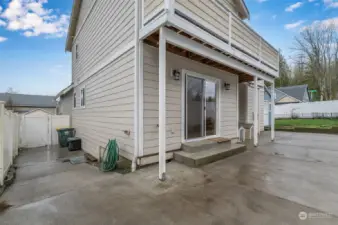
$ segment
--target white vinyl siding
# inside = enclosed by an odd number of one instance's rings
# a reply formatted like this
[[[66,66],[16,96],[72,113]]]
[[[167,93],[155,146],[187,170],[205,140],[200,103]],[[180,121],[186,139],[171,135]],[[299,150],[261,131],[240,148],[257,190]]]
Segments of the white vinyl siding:
[[[78,60],[73,63],[73,79],[76,84],[81,83],[96,72],[95,68],[99,67],[101,62],[115,52],[119,50],[129,43],[133,42],[134,36],[134,0],[119,0],[113,1],[103,0],[101,1],[97,1],[90,14],[77,37],[73,46],[74,51],[74,46],[78,45]]]
[[[219,7],[215,1],[210,1],[190,0],[176,0],[176,6],[179,10],[182,9],[186,12],[188,12],[195,16],[199,23],[212,28],[211,30],[223,38],[228,38],[228,33],[229,19],[228,13],[224,11],[221,7]]]
[[[223,88],[221,88],[221,107],[220,136],[231,138],[237,137],[237,89],[237,76],[228,73],[182,57],[168,53],[167,56],[167,88],[166,92],[167,122],[167,126],[166,151],[178,149],[181,147],[181,118],[181,85],[182,79],[178,80],[174,80],[170,74],[172,69],[185,69],[194,72],[221,79],[221,84],[225,82],[230,83],[230,90],[227,91]],[[158,49],[156,49],[147,45],[144,45],[144,129],[144,155],[155,153],[158,153],[158,103],[159,99],[158,90],[159,83],[158,70]]]
[[[73,58],[73,74],[74,92],[76,96],[77,107],[72,110],[72,125],[76,130],[76,135],[82,139],[82,149],[96,157],[99,157],[99,147],[105,147],[109,140],[116,138],[121,150],[132,154],[134,151],[134,49],[132,45],[134,37],[134,0],[117,0],[113,1],[105,0],[97,0],[88,17],[84,19],[87,15],[87,11],[91,8],[93,1],[84,0],[81,7],[79,22],[77,28],[83,23],[82,27],[74,41],[72,50]],[[78,47],[78,59],[74,58],[76,44]],[[127,52],[122,52],[127,46],[131,46]],[[81,96],[85,98],[81,102]],[[123,54],[118,56],[119,51]],[[81,88],[83,91],[81,95]]]
[[[262,132],[264,129],[264,89],[263,87],[259,87],[259,97],[258,101],[259,105],[259,113],[258,117],[259,121],[259,128]],[[247,119],[246,123],[252,123],[253,125],[253,114],[254,110],[253,106],[254,100],[254,91],[253,87],[248,86],[248,100],[247,105],[248,103]],[[261,85],[265,83],[261,81],[257,82]]]
[[[99,156],[98,147],[105,147],[109,139],[117,139],[120,149],[129,153],[133,153],[134,145],[134,132],[133,128],[134,120],[133,116],[134,112],[134,50],[132,49],[101,70],[89,79],[85,81],[86,91],[86,108],[79,108],[74,110],[72,124],[76,131],[76,135],[82,139],[82,146],[83,150],[97,157]],[[81,90],[81,85],[75,89]],[[125,134],[130,132],[130,134]]]
[[[76,28],[77,32],[79,29],[85,21],[85,19],[87,16],[89,12],[94,1],[95,0],[81,0],[81,3],[79,16],[77,24],[77,30]]]
[[[164,9],[165,4],[164,0],[144,0],[144,15],[145,19],[144,22],[146,22],[154,16],[155,16],[157,12],[161,11],[161,9]]]

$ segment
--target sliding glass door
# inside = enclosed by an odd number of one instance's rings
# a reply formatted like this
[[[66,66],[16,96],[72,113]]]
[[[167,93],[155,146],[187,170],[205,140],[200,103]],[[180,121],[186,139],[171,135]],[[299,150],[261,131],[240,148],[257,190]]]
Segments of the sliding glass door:
[[[194,139],[203,137],[216,135],[217,101],[217,85],[215,81],[209,80],[204,78],[187,75],[186,77],[185,96],[185,139]]]

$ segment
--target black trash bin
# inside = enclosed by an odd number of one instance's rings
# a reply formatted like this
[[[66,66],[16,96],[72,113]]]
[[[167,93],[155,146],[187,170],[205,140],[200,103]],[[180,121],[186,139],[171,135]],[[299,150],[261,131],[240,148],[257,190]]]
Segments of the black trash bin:
[[[81,150],[81,139],[77,137],[70,137],[72,138],[68,138],[67,143],[68,141],[68,150],[71,151]]]

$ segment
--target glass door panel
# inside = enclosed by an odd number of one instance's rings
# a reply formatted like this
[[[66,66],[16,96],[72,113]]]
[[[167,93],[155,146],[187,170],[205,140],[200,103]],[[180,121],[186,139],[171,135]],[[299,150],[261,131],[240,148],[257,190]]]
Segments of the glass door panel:
[[[202,137],[204,136],[204,126],[203,122],[204,118],[204,80],[200,78],[190,76],[186,76],[186,139],[190,139]]]
[[[205,124],[206,136],[216,135],[216,119],[217,111],[216,113],[217,108],[216,103],[217,96],[216,95],[217,91],[216,88],[217,87],[216,83],[208,80],[205,80]]]

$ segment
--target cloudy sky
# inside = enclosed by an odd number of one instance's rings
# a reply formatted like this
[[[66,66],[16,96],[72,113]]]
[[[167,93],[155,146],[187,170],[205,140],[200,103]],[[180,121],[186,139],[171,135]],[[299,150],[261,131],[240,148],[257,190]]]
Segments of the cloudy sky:
[[[4,92],[10,87],[21,93],[38,94],[47,94],[54,95],[60,90],[70,83],[71,75],[71,63],[70,54],[64,52],[65,41],[69,20],[71,10],[72,0],[0,0],[0,92]],[[281,49],[284,54],[288,57],[292,54],[291,48],[293,42],[293,38],[304,26],[308,26],[314,23],[334,23],[338,26],[338,0],[245,0],[251,13],[251,18],[248,22],[252,27],[274,46]]]

